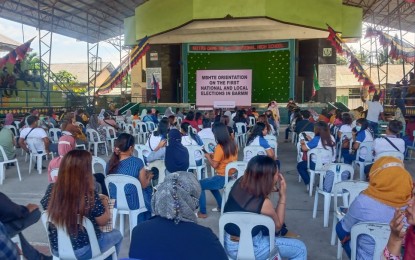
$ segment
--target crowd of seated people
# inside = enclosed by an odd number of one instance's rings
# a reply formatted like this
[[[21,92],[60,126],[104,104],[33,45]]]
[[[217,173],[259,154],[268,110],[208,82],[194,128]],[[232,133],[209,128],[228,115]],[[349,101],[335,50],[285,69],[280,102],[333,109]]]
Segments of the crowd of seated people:
[[[275,223],[275,245],[283,259],[307,259],[307,247],[295,234],[287,230],[285,214],[287,199],[287,184],[280,170],[280,161],[274,146],[268,140],[280,127],[278,105],[271,102],[267,110],[257,116],[251,110],[219,111],[212,115],[191,110],[186,113],[175,114],[171,108],[161,117],[155,109],[143,109],[140,119],[134,117],[131,111],[114,118],[104,110],[100,113],[87,115],[84,111],[67,112],[61,119],[51,111],[43,119],[49,127],[60,127],[63,133],[56,145],[49,139],[47,128],[39,127],[39,111],[33,110],[30,116],[24,118],[18,141],[22,149],[28,149],[25,141],[29,138],[37,138],[35,142],[38,152],[53,152],[59,156],[50,161],[48,169],[49,185],[41,202],[43,209],[47,211],[50,223],[48,233],[52,254],[58,256],[57,229],[64,228],[70,231],[73,249],[78,259],[87,259],[91,257],[91,248],[85,233],[74,220],[76,215],[90,219],[95,229],[100,249],[104,251],[114,246],[118,252],[124,238],[116,228],[104,233],[100,227],[107,225],[111,219],[110,208],[116,207],[117,195],[115,186],[110,183],[108,191],[105,182],[105,176],[116,174],[131,176],[140,182],[144,205],[140,205],[138,191],[132,184],[125,187],[128,206],[132,211],[143,206],[148,210],[138,215],[137,226],[133,227],[129,254],[130,258],[143,259],[190,256],[200,259],[219,259],[236,258],[238,252],[240,231],[232,225],[226,227],[223,247],[212,231],[197,224],[197,218],[209,218],[205,191],[210,190],[215,200],[215,206],[208,211],[219,212],[249,212],[269,216]],[[314,121],[309,110],[300,110],[297,106],[292,112],[293,124],[289,126],[298,136],[300,152],[306,153],[315,148],[327,149],[331,155],[325,158],[310,157],[309,168],[313,169],[317,160],[322,160],[323,164],[337,163],[338,158],[350,164],[354,161],[364,161],[367,154],[375,152],[374,163],[367,170],[368,187],[353,201],[344,217],[336,226],[336,232],[346,252],[350,257],[350,234],[352,226],[361,222],[391,223],[391,238],[383,253],[399,257],[401,243],[411,243],[403,240],[404,226],[415,224],[411,219],[413,212],[412,179],[401,160],[387,155],[378,156],[386,152],[405,152],[405,141],[398,136],[402,129],[400,121],[393,120],[389,122],[385,136],[375,138],[366,118],[355,119],[351,113],[325,110]],[[104,172],[92,174],[92,157],[90,152],[75,146],[87,143],[85,129],[92,129],[97,131],[101,139],[107,140],[105,127],[114,127],[116,133],[113,151]],[[228,179],[236,181],[223,205],[221,191],[225,185],[225,168],[229,163],[237,161],[241,150],[255,146],[260,147],[266,152],[257,154],[242,154],[248,165],[242,178],[236,170],[230,170]],[[268,229],[257,228],[252,233],[256,260],[268,258],[269,238]],[[120,117],[125,124],[139,121],[155,123],[156,129],[148,134],[145,141],[127,132],[120,123]],[[370,259],[374,249],[374,241],[363,235],[359,240],[356,259]],[[196,174],[188,172],[190,157],[198,161],[206,160],[206,164],[212,167],[211,177],[206,168],[198,181]],[[203,139],[213,139],[217,144],[213,149],[194,156],[189,155],[189,146],[196,146],[204,149]],[[0,133],[0,145],[13,148],[15,139],[8,128],[1,128]],[[311,185],[306,158],[302,157],[296,168],[306,185]],[[236,123],[244,123],[247,128],[246,142],[241,145],[236,139]],[[164,181],[158,184],[159,170],[148,166],[155,161],[162,161]],[[139,158],[134,155],[136,146],[140,142],[151,151]],[[373,142],[373,150],[362,151],[359,145],[365,142]],[[155,230],[160,230],[172,235],[168,239],[161,241]],[[352,132],[348,149],[343,143],[343,134]],[[188,249],[188,244],[196,241],[207,246],[198,246]],[[411,226],[406,231],[409,238],[415,234]],[[6,155],[13,158],[17,155],[12,148]],[[12,115],[5,118],[8,125],[14,119]],[[57,169],[59,175],[52,177],[51,171]],[[403,210],[408,218],[408,223],[403,221]],[[342,180],[348,179],[351,174],[342,175]],[[172,242],[181,240],[176,245],[173,251]],[[256,118],[256,123],[252,125],[250,117]],[[162,244],[165,250],[156,249]],[[413,253],[408,245],[408,255]],[[358,150],[361,158],[355,158]],[[312,136],[301,133],[312,132]],[[336,147],[340,141],[340,152]],[[62,215],[63,208],[69,209]],[[184,118],[180,125],[178,118]],[[58,201],[65,201],[61,206]],[[93,208],[89,203],[93,200]]]

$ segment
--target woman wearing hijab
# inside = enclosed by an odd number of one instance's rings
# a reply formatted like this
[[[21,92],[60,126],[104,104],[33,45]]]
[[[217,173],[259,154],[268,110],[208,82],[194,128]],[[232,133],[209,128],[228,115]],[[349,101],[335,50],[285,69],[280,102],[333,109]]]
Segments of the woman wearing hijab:
[[[189,167],[189,155],[188,151],[182,144],[182,137],[180,132],[176,129],[170,129],[168,136],[168,141],[167,143],[165,157],[166,175],[179,171],[186,171]]]
[[[5,121],[4,125],[12,125],[14,121],[14,118],[12,113],[8,113],[7,115],[6,113]]]
[[[198,259],[207,260],[214,259],[223,260],[228,259],[226,254],[218,239],[209,228],[198,225],[195,213],[199,207],[198,199],[201,193],[201,188],[194,174],[185,171],[169,174],[166,178],[159,186],[151,201],[154,215],[151,219],[136,226],[133,230],[129,253],[129,258],[140,259]],[[160,239],[160,234],[163,234],[163,239]]]
[[[101,109],[100,114],[99,112],[98,118],[99,120],[103,120],[104,118],[105,109]]]
[[[387,245],[384,250],[382,260],[410,260],[415,259],[415,199],[413,196],[408,203],[408,206],[405,211],[401,211],[399,208],[395,209],[395,213],[393,218],[390,223],[391,233]],[[404,228],[405,224],[404,217],[410,226],[406,229]],[[404,255],[402,258],[401,252],[404,251]]]
[[[132,114],[130,109],[126,111],[125,120],[125,121],[127,124],[131,124],[132,122]]]
[[[271,110],[273,114],[273,117],[275,120],[277,127],[279,127],[280,116],[279,111],[278,103],[275,101],[271,101],[268,105],[268,106],[267,110]]]
[[[171,115],[175,115],[174,112],[173,112],[171,107],[168,107],[165,111],[164,115],[165,117],[169,117]]]
[[[142,121],[147,114],[147,109],[143,109],[140,116],[140,117]]]
[[[404,167],[403,162],[397,158],[388,156],[379,158],[373,165],[369,174],[369,187],[360,194],[356,198],[352,203],[343,219],[337,224],[336,229],[337,234],[349,258],[351,253],[350,246],[350,236],[351,228],[356,224],[362,222],[388,223],[394,216],[396,209],[403,211],[410,200],[412,195],[413,184],[411,175]],[[372,259],[375,246],[374,240],[367,236],[363,235],[358,238],[357,245],[357,259]]]
[[[69,135],[64,135],[59,138],[58,145],[58,151],[59,157],[57,157],[53,159],[49,162],[48,171],[48,179],[49,183],[55,183],[57,178],[58,177],[52,178],[51,175],[51,171],[55,169],[59,169],[59,167],[63,157],[70,151],[75,149],[76,145],[75,139],[73,136]]]

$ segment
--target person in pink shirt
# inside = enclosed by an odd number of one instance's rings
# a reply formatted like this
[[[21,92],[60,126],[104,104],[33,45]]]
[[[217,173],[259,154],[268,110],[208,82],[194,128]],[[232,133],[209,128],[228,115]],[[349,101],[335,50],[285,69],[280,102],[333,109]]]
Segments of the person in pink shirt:
[[[70,151],[75,149],[76,145],[75,139],[73,136],[69,135],[64,135],[59,138],[58,145],[58,151],[59,157],[57,157],[51,160],[48,167],[48,179],[49,183],[53,183],[56,182],[57,177],[53,178],[51,176],[51,171],[54,169],[58,169],[62,160],[63,157]]]

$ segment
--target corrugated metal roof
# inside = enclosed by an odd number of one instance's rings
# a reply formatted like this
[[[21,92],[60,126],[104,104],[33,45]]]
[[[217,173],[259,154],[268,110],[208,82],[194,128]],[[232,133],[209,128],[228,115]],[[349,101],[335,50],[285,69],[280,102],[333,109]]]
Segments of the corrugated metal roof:
[[[19,43],[19,42],[12,39],[4,35],[0,34],[0,52],[8,52],[13,50],[17,47],[21,45],[23,43]]]
[[[53,63],[55,64],[50,64],[50,68],[53,73],[57,73],[64,70],[72,74],[77,77],[77,80],[82,84],[87,84],[88,82],[88,64],[86,63]],[[102,68],[97,70],[101,71],[97,74],[97,78],[103,69],[108,69],[111,73],[114,69],[114,67],[111,62],[102,62],[101,67]]]

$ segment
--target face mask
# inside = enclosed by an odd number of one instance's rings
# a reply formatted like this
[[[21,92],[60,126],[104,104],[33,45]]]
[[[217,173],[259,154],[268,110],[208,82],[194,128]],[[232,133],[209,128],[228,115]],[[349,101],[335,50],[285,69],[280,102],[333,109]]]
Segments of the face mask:
[[[361,126],[356,126],[356,130],[359,131],[361,130]]]

